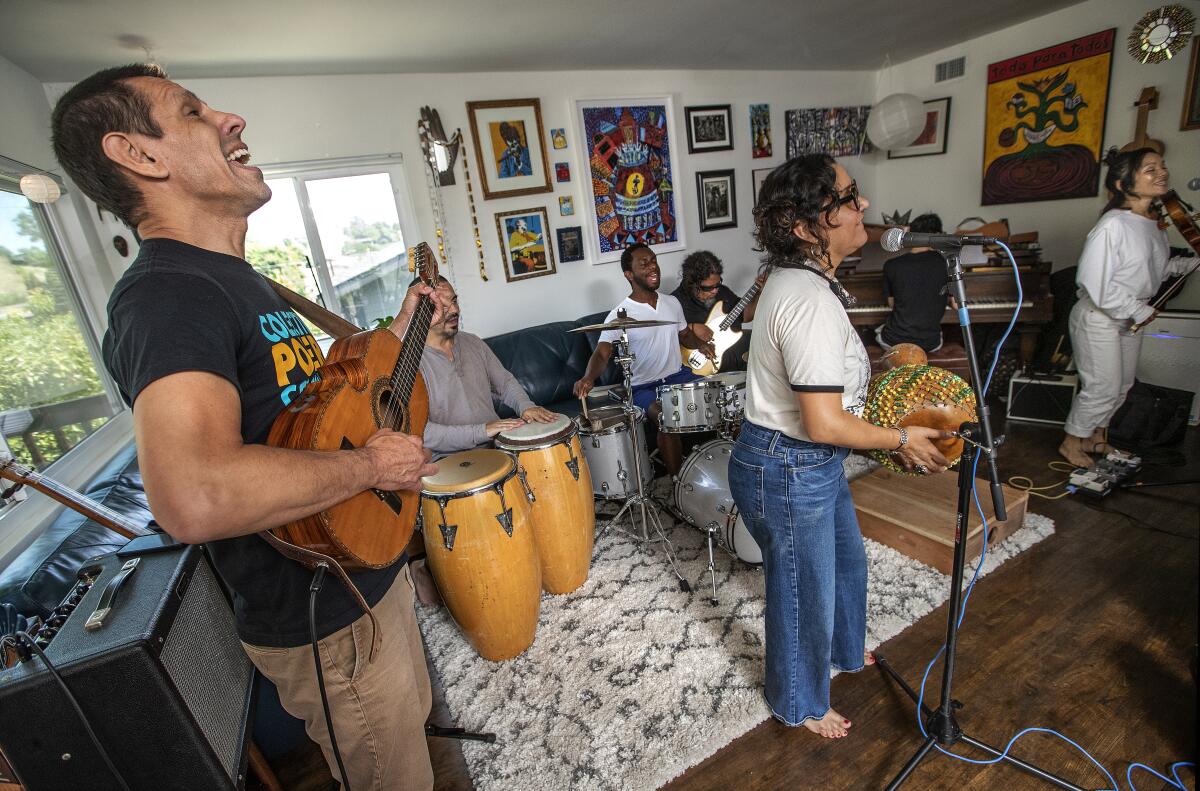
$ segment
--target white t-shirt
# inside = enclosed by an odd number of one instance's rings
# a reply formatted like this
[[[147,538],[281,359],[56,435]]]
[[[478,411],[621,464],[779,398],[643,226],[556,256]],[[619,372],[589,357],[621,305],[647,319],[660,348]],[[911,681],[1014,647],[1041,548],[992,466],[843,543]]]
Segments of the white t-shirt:
[[[860,417],[863,413],[870,373],[870,362],[865,348],[839,299],[831,290],[829,281],[818,273],[800,269],[779,268],[773,270],[762,291],[755,314],[755,329],[751,337],[747,377],[746,418],[755,424],[799,439],[812,441],[804,429],[796,392],[840,392],[844,409]]]
[[[627,331],[630,349],[635,358],[631,370],[631,381],[634,386],[665,378],[679,371],[683,364],[678,334],[686,328],[687,324],[680,302],[673,295],[657,292],[657,305],[653,306],[627,298],[608,314],[605,321],[613,321],[617,316],[617,311],[623,308],[630,319],[672,321],[672,325],[632,329]],[[600,341],[610,343],[620,338],[620,331],[610,330],[601,333]]]
[[[1146,320],[1153,312],[1147,303],[1155,294],[1168,274],[1182,274],[1195,263],[1195,257],[1170,259],[1167,231],[1158,227],[1157,222],[1125,209],[1114,209],[1105,213],[1088,234],[1079,262],[1076,279],[1079,296],[1087,296],[1101,310],[1115,320],[1132,319],[1138,322]]]

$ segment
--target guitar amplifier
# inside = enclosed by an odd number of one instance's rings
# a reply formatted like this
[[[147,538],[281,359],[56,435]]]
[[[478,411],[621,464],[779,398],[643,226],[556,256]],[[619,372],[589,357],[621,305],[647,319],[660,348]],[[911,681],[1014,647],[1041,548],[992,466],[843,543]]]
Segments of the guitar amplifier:
[[[1077,376],[1070,374],[1063,374],[1052,377],[1030,377],[1015,375],[1010,379],[1007,406],[1007,417],[1011,420],[1025,421],[1061,425],[1065,424],[1078,384]]]
[[[236,636],[234,616],[200,547],[179,545],[128,559],[112,553],[88,564],[80,571],[80,583],[34,638],[58,671],[125,783],[132,789],[238,789],[244,784],[253,669]],[[0,747],[18,781],[29,791],[120,789],[63,690],[37,655],[0,673]],[[104,618],[97,606],[122,573],[126,573]]]

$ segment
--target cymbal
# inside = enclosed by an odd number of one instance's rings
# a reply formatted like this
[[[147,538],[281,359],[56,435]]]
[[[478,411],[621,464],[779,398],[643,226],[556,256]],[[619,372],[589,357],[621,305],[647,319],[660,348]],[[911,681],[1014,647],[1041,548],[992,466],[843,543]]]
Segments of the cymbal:
[[[608,322],[591,325],[587,325],[567,330],[572,333],[587,332],[599,332],[611,330],[618,330],[673,325],[674,321],[654,320],[638,320],[620,317]]]

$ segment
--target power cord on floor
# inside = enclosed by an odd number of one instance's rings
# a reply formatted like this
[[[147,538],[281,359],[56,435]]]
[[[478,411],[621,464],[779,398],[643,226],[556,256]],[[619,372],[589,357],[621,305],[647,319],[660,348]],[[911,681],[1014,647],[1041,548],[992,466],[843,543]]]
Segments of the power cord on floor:
[[[1031,496],[1049,500],[1055,500],[1062,499],[1071,493],[1065,490],[1056,495],[1043,494],[1045,491],[1066,485],[1069,481],[1069,477],[1060,481],[1041,486],[1035,485],[1032,479],[1028,476],[1016,475],[1008,478],[1008,484],[1018,490],[1026,492]],[[1049,469],[1059,472],[1074,472],[1075,467],[1064,462],[1052,461],[1047,465]]]
[[[316,630],[316,606],[317,598],[329,567],[324,563],[319,563],[316,568],[310,585],[309,614],[309,629],[318,685],[331,746],[341,778],[342,791],[350,791],[348,777],[336,738],[325,686]]]
[[[1136,527],[1149,531],[1159,533],[1186,540],[1199,541],[1200,537],[1175,532],[1158,527],[1121,510],[1083,501],[1084,506],[1092,510],[1101,513],[1119,516],[1129,520]]]

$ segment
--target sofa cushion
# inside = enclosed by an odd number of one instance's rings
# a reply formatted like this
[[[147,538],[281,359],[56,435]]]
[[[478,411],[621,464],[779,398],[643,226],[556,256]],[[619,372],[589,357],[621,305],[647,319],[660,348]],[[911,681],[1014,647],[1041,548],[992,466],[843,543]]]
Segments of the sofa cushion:
[[[65,507],[51,525],[0,574],[0,600],[13,604],[25,616],[38,615],[44,617],[61,602],[74,582],[79,569],[90,559],[120,549],[129,539]],[[144,525],[151,519],[137,465],[135,445],[131,442],[106,467],[84,493],[107,507]]]
[[[535,403],[556,412],[571,415],[579,414],[580,406],[572,391],[575,382],[583,376],[589,359],[599,339],[599,333],[570,333],[572,328],[601,322],[607,314],[599,312],[577,320],[546,323],[484,339],[504,367],[513,374]],[[620,379],[615,365],[611,364],[597,383],[606,384]],[[513,412],[503,405],[496,405],[501,417],[513,417]]]

